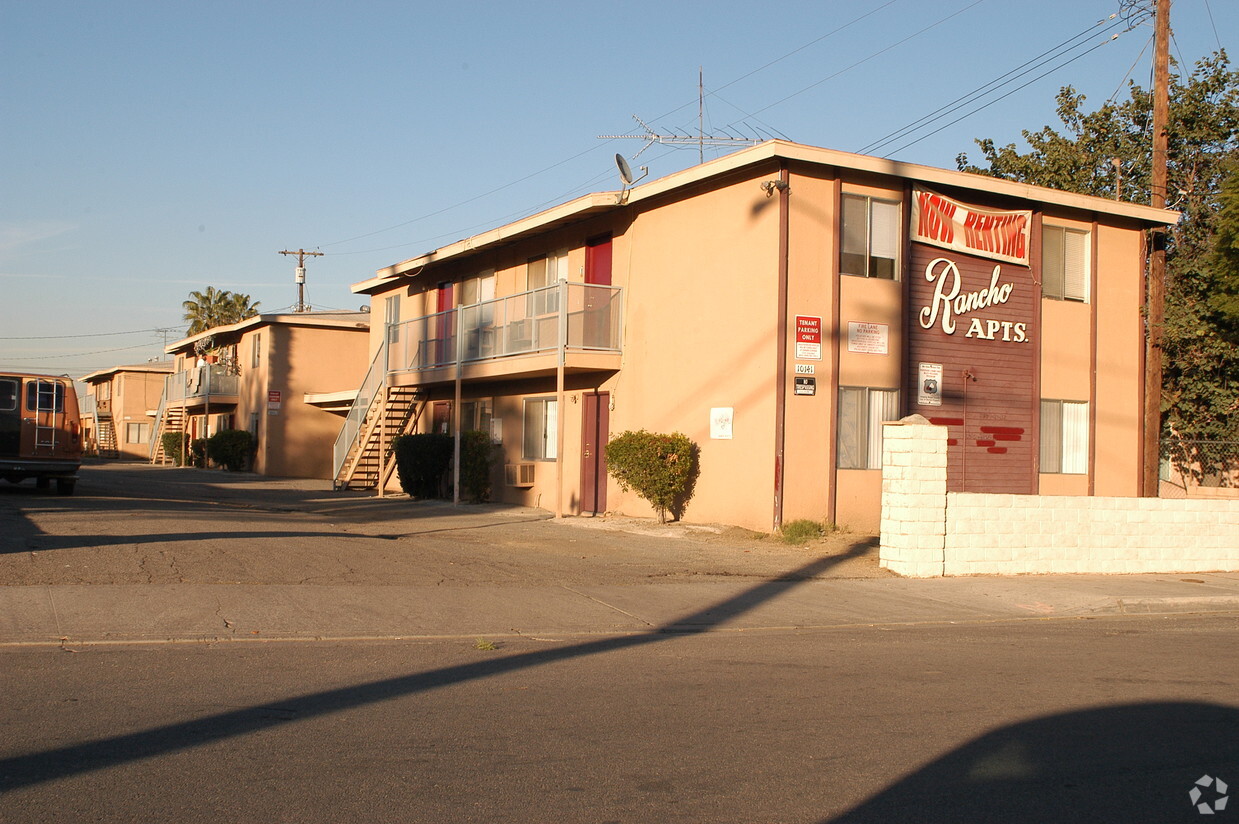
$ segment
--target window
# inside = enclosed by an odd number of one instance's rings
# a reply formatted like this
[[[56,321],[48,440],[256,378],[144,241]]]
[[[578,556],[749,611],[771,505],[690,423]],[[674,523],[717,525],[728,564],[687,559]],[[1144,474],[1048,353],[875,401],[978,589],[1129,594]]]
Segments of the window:
[[[387,340],[389,344],[394,344],[399,342],[400,336],[399,326],[400,320],[400,295],[385,298],[384,305],[384,321],[387,332]]]
[[[1089,434],[1089,420],[1088,403],[1058,400],[1042,400],[1041,405],[1040,438],[1040,473],[1086,474],[1088,470]]]
[[[557,456],[557,401],[553,399],[525,399],[524,407],[523,459],[528,460],[555,460]]]
[[[1083,302],[1088,300],[1089,262],[1089,232],[1053,226],[1042,226],[1042,297]]]
[[[900,203],[878,200],[866,196],[844,195],[842,199],[842,250],[839,270],[844,274],[885,279],[897,279],[899,270],[900,228]]]
[[[249,418],[249,423],[248,430],[256,442],[258,438],[260,422],[260,414],[256,412],[251,412]]]
[[[528,261],[527,270],[527,290],[533,290],[556,285],[559,281],[568,279],[568,256],[566,250],[552,255],[535,258]],[[527,311],[528,315],[533,317],[558,313],[559,293],[554,289],[546,289],[530,296]]]
[[[460,283],[460,305],[465,347],[464,356],[467,360],[492,356],[494,352],[494,318],[495,276],[493,270],[465,280]]]
[[[491,435],[492,407],[492,401],[487,399],[468,401],[461,401],[461,418],[460,425],[462,431],[481,431]]]
[[[260,366],[261,358],[261,334],[258,333],[253,336],[252,342],[251,367],[256,369]]]
[[[140,422],[135,423],[131,422],[126,422],[126,443],[133,444],[144,444],[148,443],[149,437],[149,424]]]
[[[56,412],[64,412],[64,386],[54,382],[38,380],[27,383],[26,402],[26,411]]]
[[[892,389],[878,389],[841,387],[839,398],[839,415],[837,445],[837,467],[843,469],[882,469],[882,422],[899,420],[899,391]]]
[[[0,381],[0,411],[14,411],[17,409],[19,394],[19,385],[16,380],[4,379]]]

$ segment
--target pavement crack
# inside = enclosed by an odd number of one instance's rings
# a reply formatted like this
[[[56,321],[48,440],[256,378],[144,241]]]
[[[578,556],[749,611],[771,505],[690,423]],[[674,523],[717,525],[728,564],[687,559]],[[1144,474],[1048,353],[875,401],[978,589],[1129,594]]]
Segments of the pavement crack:
[[[655,624],[645,620],[639,616],[625,610],[591,595],[581,592],[566,585],[560,585],[561,588],[578,596],[594,602],[600,605],[617,612],[635,620],[648,627],[654,628]]]

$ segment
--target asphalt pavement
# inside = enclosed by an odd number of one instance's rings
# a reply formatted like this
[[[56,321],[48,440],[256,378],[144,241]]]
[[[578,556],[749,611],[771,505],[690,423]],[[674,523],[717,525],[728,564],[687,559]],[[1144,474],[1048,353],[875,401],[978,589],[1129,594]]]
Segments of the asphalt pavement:
[[[20,486],[0,489],[0,645],[273,641],[463,637],[495,642],[518,637],[546,639],[652,633],[749,632],[776,629],[1037,620],[1079,620],[1119,614],[1239,613],[1239,571],[1181,575],[1054,575],[903,579],[878,568],[873,536],[840,534],[798,547],[718,524],[666,524],[625,516],[553,519],[542,509],[494,505],[463,505],[331,490],[329,482],[268,479],[245,474],[112,463],[86,465],[75,497],[56,497]]]

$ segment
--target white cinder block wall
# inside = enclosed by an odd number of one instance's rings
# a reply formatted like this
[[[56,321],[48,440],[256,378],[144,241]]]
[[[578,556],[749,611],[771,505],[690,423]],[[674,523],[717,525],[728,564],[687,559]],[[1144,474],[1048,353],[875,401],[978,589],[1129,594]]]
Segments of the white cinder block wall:
[[[1239,501],[946,493],[946,430],[915,416],[884,426],[881,564],[902,575],[922,577],[949,575],[1051,573],[1103,573],[1239,571]]]

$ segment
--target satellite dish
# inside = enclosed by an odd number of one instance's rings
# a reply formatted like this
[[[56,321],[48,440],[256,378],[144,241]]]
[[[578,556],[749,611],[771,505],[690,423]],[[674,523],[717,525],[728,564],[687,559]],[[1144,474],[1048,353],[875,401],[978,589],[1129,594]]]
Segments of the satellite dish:
[[[616,153],[615,157],[615,161],[618,168],[622,182],[626,186],[631,185],[634,181],[632,171],[628,163],[622,154]]]

